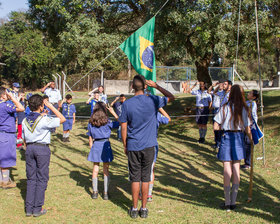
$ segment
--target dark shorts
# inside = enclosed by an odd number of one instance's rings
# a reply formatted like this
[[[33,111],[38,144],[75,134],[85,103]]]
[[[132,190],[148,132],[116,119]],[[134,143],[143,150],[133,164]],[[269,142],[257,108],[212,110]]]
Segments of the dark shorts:
[[[241,160],[245,158],[244,138],[244,133],[242,132],[225,132],[222,136],[219,151],[217,156],[219,160],[224,161],[230,161]]]
[[[0,132],[0,167],[3,168],[7,168],[11,167],[16,166],[16,137],[15,133],[8,133]]]
[[[139,151],[128,151],[128,158],[129,174],[129,178],[131,182],[141,182],[139,181],[146,182],[150,182],[151,180],[152,166],[154,159],[155,150],[154,147],[150,147]]]
[[[206,125],[208,122],[209,109],[208,107],[198,108],[197,106],[196,111],[196,122],[197,124],[201,124]],[[201,115],[207,115],[205,116],[199,116]]]

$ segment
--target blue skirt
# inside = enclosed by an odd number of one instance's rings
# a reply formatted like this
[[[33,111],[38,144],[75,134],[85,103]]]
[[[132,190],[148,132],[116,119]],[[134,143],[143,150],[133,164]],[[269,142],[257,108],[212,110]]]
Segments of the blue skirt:
[[[244,133],[242,132],[226,132],[222,135],[220,147],[217,156],[219,160],[224,161],[231,161],[240,160],[244,159],[246,154],[244,144]]]
[[[208,122],[209,109],[208,107],[198,108],[197,106],[196,111],[196,122],[197,124],[201,124],[206,125]],[[205,116],[198,116],[200,115],[207,115]]]
[[[6,133],[0,132],[0,167],[3,168],[7,168],[11,167],[16,166],[16,135],[13,133]]]
[[[73,130],[72,129],[73,123],[73,119],[66,119],[66,120],[63,124],[63,131]]]
[[[107,140],[103,141],[94,141],[93,145],[88,156],[88,161],[95,162],[112,162],[114,158],[113,159],[113,154],[111,146],[109,141]]]

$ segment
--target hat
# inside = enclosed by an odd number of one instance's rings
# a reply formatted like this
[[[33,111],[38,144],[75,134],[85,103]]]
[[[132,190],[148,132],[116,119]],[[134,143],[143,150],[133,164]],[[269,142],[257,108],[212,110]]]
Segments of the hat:
[[[19,83],[13,83],[13,87],[20,88],[20,87]]]
[[[28,101],[33,94],[32,93],[28,93],[26,96],[26,98]]]

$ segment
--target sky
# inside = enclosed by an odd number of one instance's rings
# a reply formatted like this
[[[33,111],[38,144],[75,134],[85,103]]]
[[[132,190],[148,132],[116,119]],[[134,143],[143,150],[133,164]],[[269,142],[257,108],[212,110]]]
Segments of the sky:
[[[0,0],[1,3],[0,8],[0,18],[7,18],[9,14],[11,11],[26,10],[28,9],[28,0]]]

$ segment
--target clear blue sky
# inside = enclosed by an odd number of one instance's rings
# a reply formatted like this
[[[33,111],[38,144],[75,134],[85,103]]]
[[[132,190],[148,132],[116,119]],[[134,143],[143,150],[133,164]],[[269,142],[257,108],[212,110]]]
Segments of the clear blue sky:
[[[0,0],[1,4],[0,9],[0,18],[3,18],[8,16],[8,15],[11,11],[26,10],[28,9],[28,0]]]

